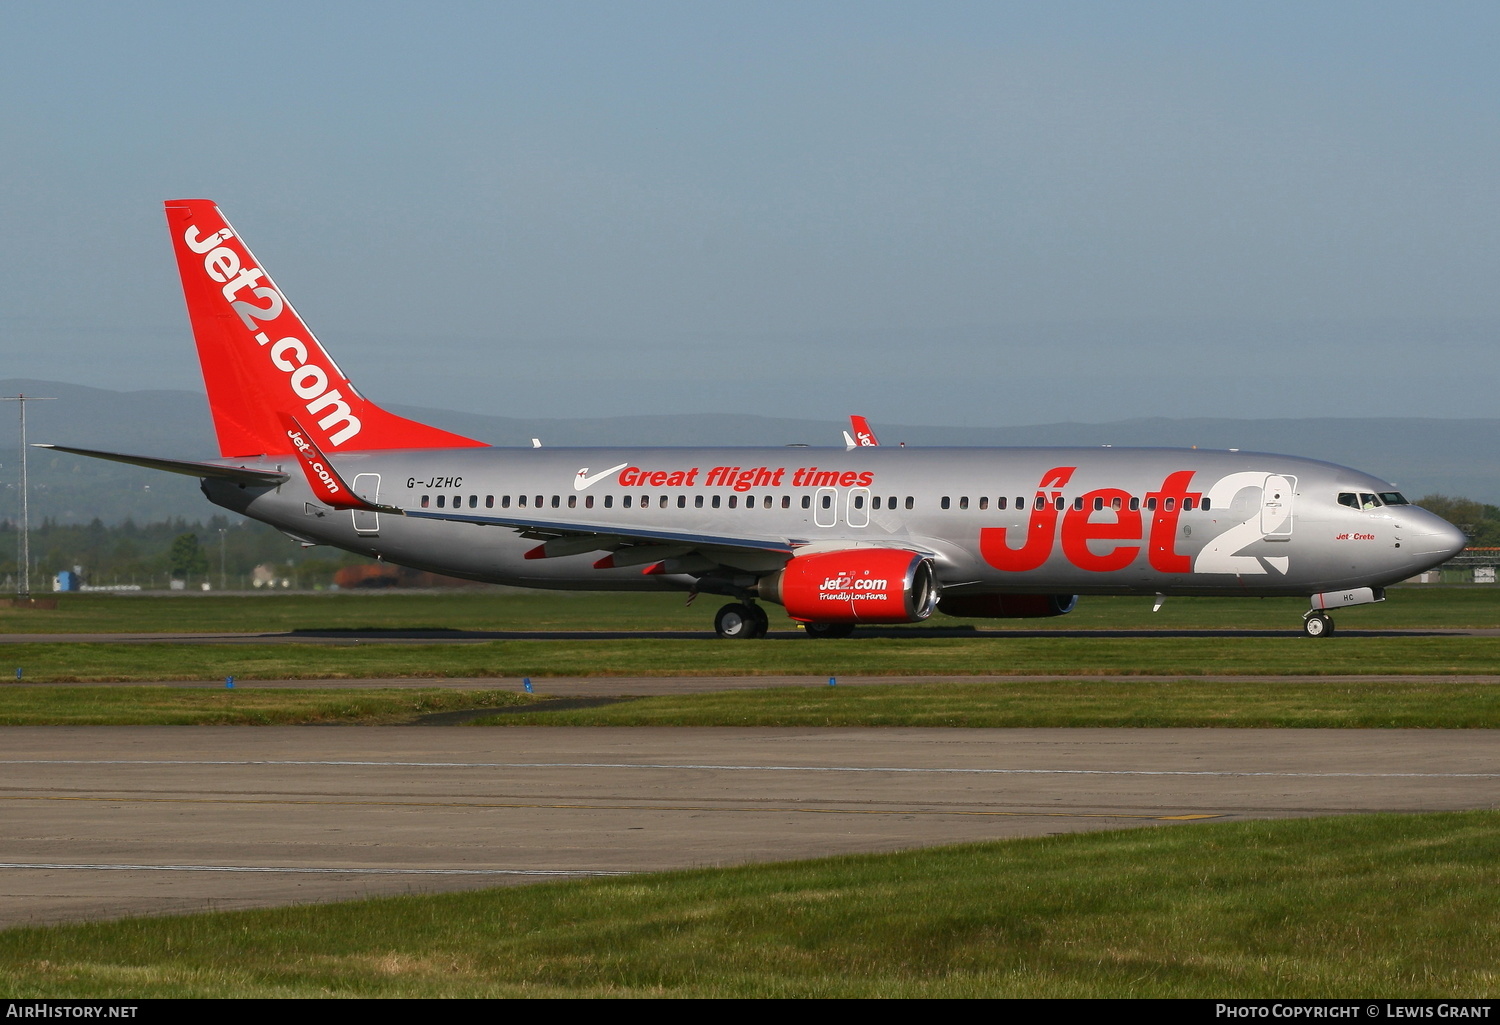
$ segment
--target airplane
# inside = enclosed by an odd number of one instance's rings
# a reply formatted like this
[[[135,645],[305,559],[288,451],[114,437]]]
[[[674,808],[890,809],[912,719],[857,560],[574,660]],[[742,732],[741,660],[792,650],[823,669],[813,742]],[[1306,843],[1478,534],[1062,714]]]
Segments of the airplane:
[[[1302,628],[1312,638],[1332,634],[1328,610],[1382,601],[1386,587],[1443,563],[1465,547],[1465,535],[1379,478],[1334,464],[1291,456],[1235,451],[1111,448],[895,448],[875,445],[866,423],[851,422],[872,443],[833,448],[501,448],[392,414],[357,391],[212,201],[191,199],[166,201],[166,214],[222,458],[201,462],[59,446],[44,447],[197,477],[211,503],[274,526],[304,544],[327,544],[408,567],[475,580],[538,588],[706,593],[732,598],[714,616],[717,636],[742,640],[763,636],[770,625],[764,603],[778,605],[813,638],[845,637],[859,624],[920,623],[938,611],[960,617],[1027,618],[1067,615],[1082,595],[1171,596],[1297,596],[1309,601]]]

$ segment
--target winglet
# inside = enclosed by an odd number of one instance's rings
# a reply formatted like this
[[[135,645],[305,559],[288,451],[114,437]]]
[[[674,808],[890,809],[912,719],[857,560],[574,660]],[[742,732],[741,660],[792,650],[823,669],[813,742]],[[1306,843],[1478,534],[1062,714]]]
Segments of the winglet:
[[[324,504],[336,509],[362,510],[402,514],[403,510],[395,507],[373,504],[358,496],[344,481],[302,425],[290,414],[283,412],[278,414],[290,442],[311,488]]]

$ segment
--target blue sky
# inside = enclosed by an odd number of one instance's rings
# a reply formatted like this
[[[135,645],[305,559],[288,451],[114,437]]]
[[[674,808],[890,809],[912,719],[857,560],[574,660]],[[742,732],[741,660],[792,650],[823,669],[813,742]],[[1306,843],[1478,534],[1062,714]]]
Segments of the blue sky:
[[[859,410],[882,422],[989,425],[1152,416],[1494,416],[1500,300],[1500,8],[1493,4],[552,3],[468,4],[9,4],[0,16],[0,374],[118,388],[200,387],[159,205],[173,196],[215,198],[346,371],[374,398],[518,416],[728,411],[836,419]]]

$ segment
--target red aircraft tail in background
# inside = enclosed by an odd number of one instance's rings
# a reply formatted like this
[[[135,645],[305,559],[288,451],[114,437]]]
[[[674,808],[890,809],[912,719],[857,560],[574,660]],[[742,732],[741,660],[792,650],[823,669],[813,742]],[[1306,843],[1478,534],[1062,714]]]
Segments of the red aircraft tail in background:
[[[879,443],[864,416],[856,415],[851,415],[850,420],[853,434],[845,433],[846,444],[851,448],[858,447],[877,447]]]
[[[368,450],[419,448],[483,447],[484,443],[394,415],[361,395],[319,343],[212,201],[175,199],[164,205],[222,456],[231,457],[289,453],[294,449],[278,417],[284,414],[300,416],[308,437],[327,449]]]

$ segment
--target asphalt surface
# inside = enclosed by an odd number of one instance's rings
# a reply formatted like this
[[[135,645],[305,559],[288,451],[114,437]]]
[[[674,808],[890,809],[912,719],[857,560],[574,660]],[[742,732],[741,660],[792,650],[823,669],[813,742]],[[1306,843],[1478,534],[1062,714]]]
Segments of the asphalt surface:
[[[625,873],[902,849],[980,839],[1273,817],[1500,807],[1500,739],[1493,731],[1092,729],[1067,730],[312,727],[0,727],[0,926],[344,899],[367,895],[463,889],[601,873]]]

